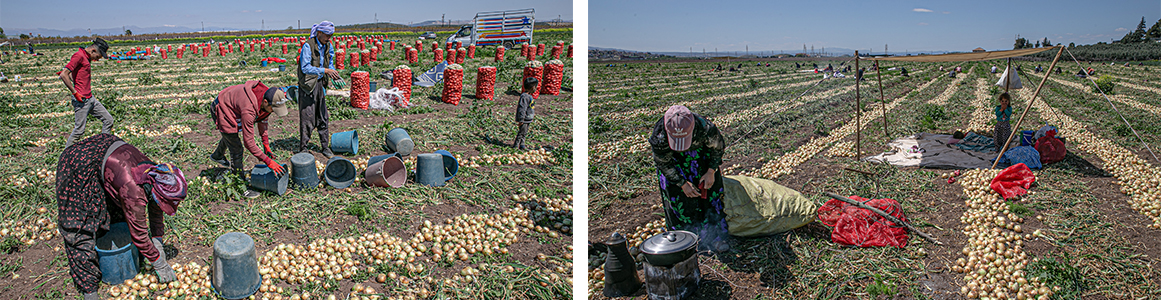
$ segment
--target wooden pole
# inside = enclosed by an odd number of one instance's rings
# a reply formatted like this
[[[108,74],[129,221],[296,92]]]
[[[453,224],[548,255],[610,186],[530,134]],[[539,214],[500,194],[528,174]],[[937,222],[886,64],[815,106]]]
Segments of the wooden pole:
[[[911,225],[901,220],[890,215],[884,211],[854,200],[829,192],[825,192],[825,195],[830,197],[850,204],[859,207],[872,211],[886,219],[905,228],[931,242],[935,244],[942,245],[942,243],[935,239],[911,226]]]
[[[861,116],[860,99],[860,94],[859,87],[861,78],[859,75],[855,82],[855,86],[856,102],[855,100],[856,116],[855,118],[856,122],[856,139],[855,143],[856,149],[856,158],[859,162],[861,160],[860,137],[861,133],[860,120]],[[860,69],[859,64],[859,53],[855,49],[855,67]],[[880,73],[880,69],[878,72]]]
[[[889,138],[890,136],[888,129],[888,121],[886,117],[885,111],[884,100],[884,91],[881,78],[879,61],[875,59],[875,68],[877,68],[877,75],[879,82],[879,86],[880,98],[879,102],[881,103],[882,114],[883,120],[883,127],[886,137]]]
[[[1062,46],[1058,51],[1045,75],[1037,87],[1028,105],[1021,116],[1013,127],[1011,132],[1009,134],[1008,143],[1006,143],[997,156],[997,157],[991,168],[995,168],[1005,152],[1011,140],[1014,136],[1014,133],[1018,130],[1021,125],[1023,120],[1027,115],[1034,102],[1038,96],[1039,93],[1052,71],[1052,70],[1062,54],[1064,47]],[[1010,81],[1010,76],[1008,76],[1008,77]]]

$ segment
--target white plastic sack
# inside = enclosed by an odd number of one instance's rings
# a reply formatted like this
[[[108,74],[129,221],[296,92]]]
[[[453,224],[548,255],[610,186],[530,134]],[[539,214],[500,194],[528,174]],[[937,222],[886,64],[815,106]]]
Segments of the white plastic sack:
[[[370,108],[375,109],[392,111],[396,108],[404,108],[406,107],[404,99],[405,97],[402,91],[395,87],[389,89],[381,88],[376,91],[374,97],[371,97]]]
[[[1005,81],[1008,76],[1010,76],[1010,82],[1011,86],[1006,88],[1013,89],[1022,89],[1022,83],[1017,73],[1014,68],[1007,68],[1003,73],[998,81],[997,80],[996,86],[1005,87]]]

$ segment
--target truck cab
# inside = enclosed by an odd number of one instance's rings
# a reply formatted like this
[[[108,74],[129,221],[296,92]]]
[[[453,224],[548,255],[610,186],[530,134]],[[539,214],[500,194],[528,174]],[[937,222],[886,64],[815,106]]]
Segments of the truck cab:
[[[472,40],[472,36],[474,29],[473,25],[468,24],[462,26],[456,33],[447,38],[447,43],[461,42],[465,45],[471,45]]]
[[[472,24],[463,25],[457,32],[451,35],[446,39],[447,43],[461,42],[465,45],[487,46],[498,45],[511,49],[517,45],[532,41],[533,30],[535,22],[535,16],[534,9],[528,9],[477,13]]]

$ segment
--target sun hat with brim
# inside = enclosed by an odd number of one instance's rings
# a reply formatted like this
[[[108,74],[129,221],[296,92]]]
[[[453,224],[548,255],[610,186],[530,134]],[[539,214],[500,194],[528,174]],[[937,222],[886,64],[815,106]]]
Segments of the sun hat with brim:
[[[690,148],[692,141],[694,125],[694,115],[684,106],[676,105],[670,107],[666,112],[664,118],[664,124],[668,142],[670,148],[675,151],[684,151]]]

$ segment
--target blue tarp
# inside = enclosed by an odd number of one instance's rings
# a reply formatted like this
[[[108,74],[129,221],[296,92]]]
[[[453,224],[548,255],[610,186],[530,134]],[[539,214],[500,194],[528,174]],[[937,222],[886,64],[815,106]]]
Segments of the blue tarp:
[[[416,77],[416,81],[412,84],[420,86],[430,87],[435,85],[443,80],[443,74],[445,69],[447,65],[447,61],[443,61],[434,67],[420,75]]]
[[[1004,158],[1010,162],[1005,163],[1001,159],[1000,166],[1006,167],[1014,164],[1021,163],[1032,169],[1038,169],[1042,168],[1039,152],[1034,148],[1030,146],[1018,146],[1008,150],[1004,154]]]

